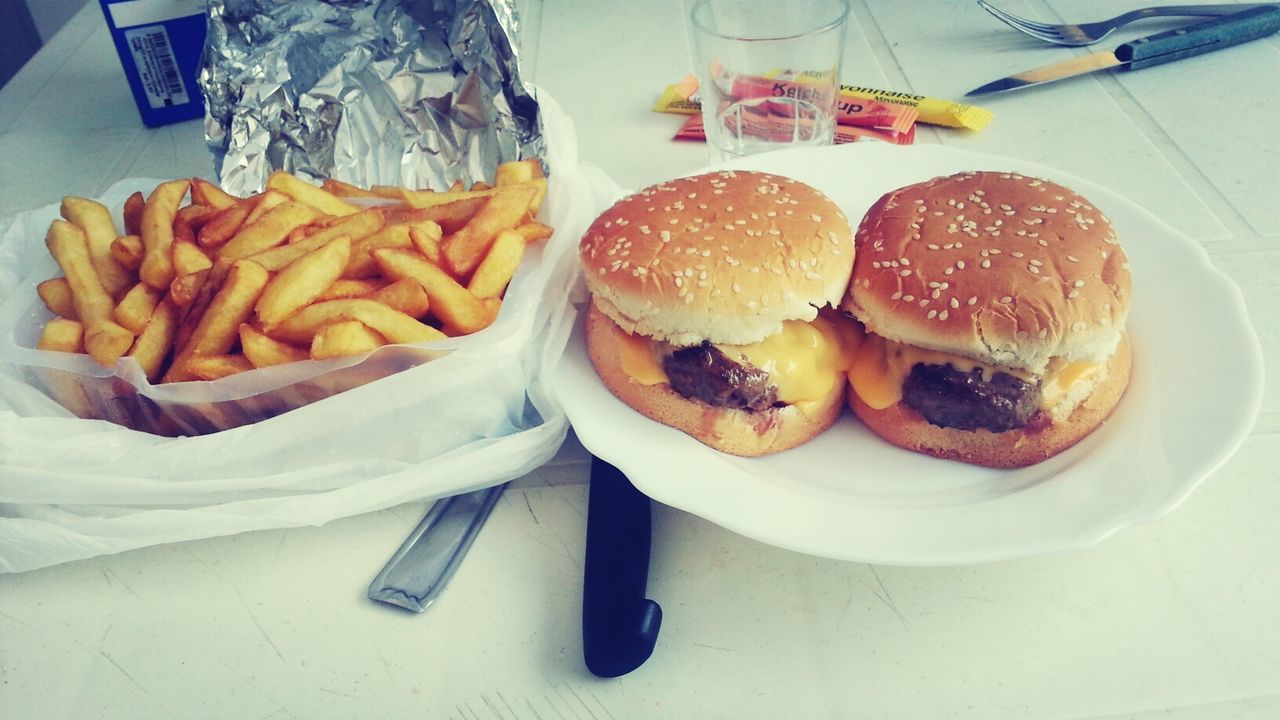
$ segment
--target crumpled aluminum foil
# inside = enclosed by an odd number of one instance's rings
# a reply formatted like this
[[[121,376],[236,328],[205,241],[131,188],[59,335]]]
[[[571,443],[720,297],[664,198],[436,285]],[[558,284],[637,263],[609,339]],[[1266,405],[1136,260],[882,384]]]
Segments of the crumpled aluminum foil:
[[[499,162],[546,155],[537,101],[521,81],[517,57],[519,20],[511,0],[209,0],[209,27],[199,81],[206,99],[205,132],[223,188],[240,196],[260,192],[271,172],[280,168],[311,179],[331,177],[365,187],[375,184],[444,189],[458,179],[466,185],[491,178]]]

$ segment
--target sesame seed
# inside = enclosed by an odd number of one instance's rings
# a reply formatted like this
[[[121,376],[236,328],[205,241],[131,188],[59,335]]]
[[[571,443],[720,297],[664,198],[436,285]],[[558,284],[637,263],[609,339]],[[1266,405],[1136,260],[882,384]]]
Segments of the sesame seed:
[[[912,271],[909,269],[904,269],[899,272],[900,277],[906,277],[911,275]]]
[[[1007,295],[1000,298],[999,302],[1002,304],[1009,304],[1013,301],[1013,297]]]
[[[959,300],[956,297],[951,298],[949,303],[952,308],[959,308],[960,306]]]
[[[941,321],[945,321],[949,315],[949,311],[944,309],[938,315],[938,319]]]
[[[938,311],[935,309],[929,309],[927,316],[928,319],[933,319],[938,316]]]
[[[1085,281],[1081,279],[1080,279],[1073,282],[1073,287],[1077,288],[1082,287],[1085,285]]]
[[[909,303],[915,301],[915,296],[910,294],[906,294],[902,296],[902,300]]]

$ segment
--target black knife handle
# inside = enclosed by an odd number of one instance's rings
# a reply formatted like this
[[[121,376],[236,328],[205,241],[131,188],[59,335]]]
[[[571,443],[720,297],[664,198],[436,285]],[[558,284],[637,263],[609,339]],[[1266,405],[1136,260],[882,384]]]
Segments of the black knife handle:
[[[1267,36],[1280,30],[1280,5],[1264,5],[1181,28],[1122,44],[1114,50],[1117,60],[1127,64],[1126,70],[1136,70],[1207,53]]]
[[[583,634],[585,663],[591,672],[600,677],[617,677],[635,670],[648,659],[654,648],[661,622],[661,607],[645,597],[650,556],[651,518],[649,498],[638,491],[617,468],[593,456],[589,491],[583,598]]]

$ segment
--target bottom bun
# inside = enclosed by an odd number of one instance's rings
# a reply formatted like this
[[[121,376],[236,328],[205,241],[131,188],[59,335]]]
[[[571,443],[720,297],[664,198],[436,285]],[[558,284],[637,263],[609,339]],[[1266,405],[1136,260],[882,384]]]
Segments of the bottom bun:
[[[928,422],[913,409],[901,402],[881,410],[872,409],[860,400],[850,386],[847,400],[859,419],[882,438],[900,447],[941,458],[996,468],[1018,468],[1041,462],[1073,446],[1102,424],[1116,407],[1128,384],[1132,362],[1129,337],[1125,334],[1107,364],[1106,375],[1066,418],[1054,422],[1041,431],[1012,430],[998,433],[982,429],[972,431],[938,427]]]
[[[623,330],[592,303],[586,319],[586,342],[590,359],[602,381],[617,398],[649,418],[682,431],[714,449],[735,455],[751,457],[775,453],[801,445],[833,425],[844,408],[844,381],[833,383],[831,393],[806,414],[791,405],[762,412],[750,412],[731,408],[715,407],[687,398],[676,392],[666,383],[647,385],[635,381],[623,370],[617,337]]]

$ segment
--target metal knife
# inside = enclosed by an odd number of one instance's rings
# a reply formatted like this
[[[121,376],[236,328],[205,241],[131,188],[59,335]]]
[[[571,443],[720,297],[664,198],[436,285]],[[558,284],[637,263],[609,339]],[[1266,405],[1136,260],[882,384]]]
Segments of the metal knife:
[[[367,595],[372,599],[420,613],[426,609],[445,586],[471,546],[504,489],[505,483],[488,488],[438,500],[432,506],[423,519],[370,585]]]
[[[1105,69],[1117,68],[1136,70],[1211,52],[1268,36],[1280,30],[1280,5],[1264,5],[1122,44],[1113,51],[1093,53],[999,79],[965,94],[969,96],[1008,91]]]

